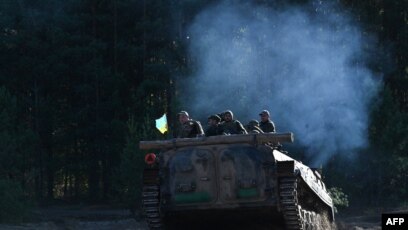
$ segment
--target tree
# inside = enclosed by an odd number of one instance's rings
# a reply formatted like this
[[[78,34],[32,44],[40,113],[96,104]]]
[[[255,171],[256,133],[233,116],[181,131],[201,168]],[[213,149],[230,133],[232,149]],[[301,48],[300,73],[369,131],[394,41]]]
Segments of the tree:
[[[35,142],[35,135],[23,125],[18,123],[16,118],[17,110],[17,99],[9,93],[4,87],[0,87],[0,211],[0,222],[18,222],[23,220],[27,214],[27,204],[23,189],[27,187],[35,174],[35,169],[32,164],[32,157],[36,149]],[[27,188],[26,193],[32,192]]]

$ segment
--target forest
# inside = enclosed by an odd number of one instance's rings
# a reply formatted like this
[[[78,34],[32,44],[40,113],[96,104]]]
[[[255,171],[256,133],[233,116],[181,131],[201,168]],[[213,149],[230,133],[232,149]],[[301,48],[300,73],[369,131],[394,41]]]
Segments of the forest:
[[[300,112],[306,117],[321,107],[313,107],[315,100],[331,104],[326,117],[337,117],[337,109],[352,113],[359,111],[357,118],[351,114],[350,119],[329,121],[322,131],[344,129],[336,136],[323,140],[325,135],[312,135],[314,121],[308,121],[300,127],[310,133],[310,139],[300,138],[290,150],[305,163],[321,167],[327,185],[339,199],[339,210],[356,207],[408,207],[408,1],[366,0],[327,0],[319,1],[297,0],[258,0],[254,1],[232,0],[70,0],[62,1],[40,0],[2,0],[0,7],[0,222],[23,221],[29,207],[56,203],[121,204],[137,210],[140,205],[141,173],[143,169],[145,151],[139,150],[139,140],[171,139],[178,121],[176,115],[179,110],[191,111],[205,127],[207,115],[231,108],[244,123],[264,109],[270,109],[279,131],[301,133],[292,122]],[[303,86],[312,91],[320,92],[313,80],[313,73],[322,68],[297,53],[313,53],[313,60],[319,60],[319,55],[330,54],[329,73],[339,78],[335,81],[318,78],[318,82],[334,83],[340,87],[344,77],[351,84],[350,101],[327,101],[331,94],[321,94],[312,100],[307,108],[292,106],[294,100],[309,97],[298,87]],[[164,136],[155,127],[155,121],[165,113],[169,122],[169,132]],[[341,50],[347,50],[345,62],[351,62],[357,74],[350,77],[336,58],[342,58]],[[303,41],[293,40],[307,26],[306,34],[327,30],[329,35],[302,36]],[[268,81],[262,83],[272,71],[278,79],[291,79],[294,81]],[[293,54],[282,48],[278,57],[270,55],[285,45],[294,48]],[[286,106],[292,115],[286,121],[282,110]],[[309,155],[311,151],[325,154],[317,160]],[[263,97],[271,97],[271,103],[264,99],[253,108],[254,101]],[[299,71],[310,73],[310,78],[300,78]],[[231,44],[239,48],[226,55]],[[223,86],[229,95],[221,99],[216,95],[223,95]],[[308,67],[299,69],[298,59]],[[349,138],[355,140],[355,145],[344,142]],[[329,140],[336,148],[327,148]],[[236,17],[237,12],[247,12],[242,16]],[[364,80],[368,72],[370,81]],[[225,21],[237,19],[229,24]],[[255,70],[246,66],[256,66]]]

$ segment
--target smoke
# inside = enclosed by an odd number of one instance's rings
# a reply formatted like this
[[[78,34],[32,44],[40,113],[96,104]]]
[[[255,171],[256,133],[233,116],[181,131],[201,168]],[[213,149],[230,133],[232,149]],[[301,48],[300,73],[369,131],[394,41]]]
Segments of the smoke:
[[[201,12],[190,26],[188,36],[190,57],[194,61],[196,68],[189,81],[184,85],[187,89],[184,103],[194,118],[204,121],[208,115],[230,109],[234,112],[235,118],[245,124],[251,119],[259,119],[258,113],[265,108],[269,110],[278,132],[293,132],[298,143],[307,148],[307,153],[315,164],[325,163],[332,154],[341,153],[350,153],[367,145],[368,106],[379,90],[379,82],[366,66],[368,55],[364,47],[368,47],[375,41],[368,36],[364,36],[361,30],[351,19],[350,15],[343,13],[341,7],[335,4],[324,4],[319,1],[300,7],[289,7],[278,11],[249,4],[233,4],[225,2]]]

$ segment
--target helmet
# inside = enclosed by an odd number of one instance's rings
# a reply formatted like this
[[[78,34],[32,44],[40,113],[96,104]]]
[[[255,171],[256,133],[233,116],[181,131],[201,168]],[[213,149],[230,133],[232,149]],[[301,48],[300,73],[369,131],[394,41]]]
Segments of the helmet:
[[[253,119],[254,120],[250,120],[248,124],[248,125],[255,126],[259,126],[259,122],[257,120]]]
[[[264,110],[260,112],[259,115],[261,116],[265,114],[269,116],[270,116],[270,114],[268,110]]]
[[[221,120],[220,116],[216,115],[218,114],[214,114],[208,117],[208,119],[210,119],[214,120],[218,122],[222,121]]]
[[[177,114],[180,115],[186,115],[188,118],[189,116],[188,112],[184,111],[181,111]]]
[[[227,113],[231,115],[232,119],[233,117],[233,112],[231,110],[227,110],[223,112],[223,116],[225,116],[226,113],[227,115]]]

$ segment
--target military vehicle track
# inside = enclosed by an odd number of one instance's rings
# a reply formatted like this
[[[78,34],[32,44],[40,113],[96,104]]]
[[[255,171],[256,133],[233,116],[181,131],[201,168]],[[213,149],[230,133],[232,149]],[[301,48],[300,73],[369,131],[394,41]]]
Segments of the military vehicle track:
[[[306,230],[331,229],[329,218],[323,207],[326,206],[316,197],[312,201],[311,198],[315,196],[308,194],[308,189],[300,177],[292,177],[284,177],[280,178],[279,191],[281,208],[283,213],[287,229]],[[319,214],[323,212],[323,215]]]
[[[163,224],[160,215],[160,207],[159,209],[160,201],[160,188],[158,174],[158,169],[144,169],[143,181],[142,200],[142,204],[144,211],[146,220],[150,229],[162,229]]]

